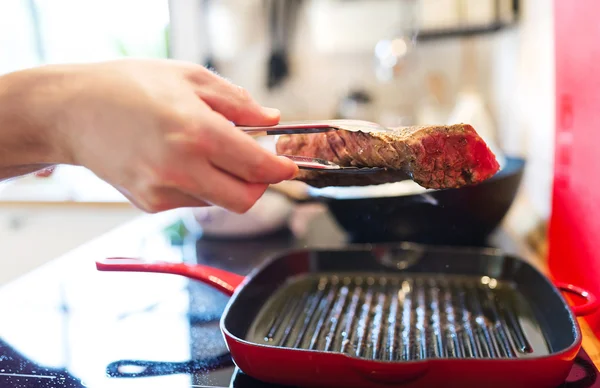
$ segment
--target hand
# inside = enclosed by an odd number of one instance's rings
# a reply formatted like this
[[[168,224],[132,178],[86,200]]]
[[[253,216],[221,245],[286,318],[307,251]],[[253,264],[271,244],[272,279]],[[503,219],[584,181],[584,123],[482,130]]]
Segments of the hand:
[[[293,178],[297,171],[295,164],[264,149],[252,138],[233,126],[232,122],[238,125],[273,125],[279,122],[279,111],[261,107],[246,91],[198,65],[171,60],[121,60],[94,64],[44,67],[32,70],[38,79],[36,89],[36,120],[44,118],[66,163],[84,166],[115,187],[138,207],[147,212],[156,212],[179,207],[218,205],[238,213],[246,212],[262,195],[269,185]]]

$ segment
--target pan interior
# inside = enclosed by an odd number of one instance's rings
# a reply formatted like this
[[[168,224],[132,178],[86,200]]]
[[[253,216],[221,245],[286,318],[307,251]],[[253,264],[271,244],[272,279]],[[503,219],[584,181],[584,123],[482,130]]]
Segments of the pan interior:
[[[246,336],[249,342],[274,346],[309,350],[344,353],[361,358],[385,361],[407,361],[437,358],[500,359],[513,359],[544,356],[551,353],[542,331],[530,307],[512,282],[483,276],[417,273],[413,274],[368,273],[363,274],[335,272],[299,275],[291,278],[263,305]]]

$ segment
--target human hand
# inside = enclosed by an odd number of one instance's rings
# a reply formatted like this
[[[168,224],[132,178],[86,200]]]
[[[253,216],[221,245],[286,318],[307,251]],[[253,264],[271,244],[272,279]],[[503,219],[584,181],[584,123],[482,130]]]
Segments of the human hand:
[[[104,63],[49,66],[33,70],[32,77],[38,77],[36,105],[37,119],[44,118],[68,164],[84,166],[115,187],[133,203],[146,212],[157,212],[174,208],[217,205],[238,213],[246,212],[262,195],[269,185],[293,178],[297,171],[295,164],[264,149],[253,138],[231,125],[275,125],[279,120],[279,111],[261,107],[246,91],[198,65],[171,60],[119,60]]]

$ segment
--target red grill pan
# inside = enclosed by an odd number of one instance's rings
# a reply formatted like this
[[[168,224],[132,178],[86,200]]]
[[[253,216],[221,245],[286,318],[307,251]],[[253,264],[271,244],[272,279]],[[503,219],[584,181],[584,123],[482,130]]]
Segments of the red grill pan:
[[[232,296],[222,316],[220,326],[234,363],[246,374],[264,382],[294,386],[335,387],[512,387],[556,387],[565,381],[583,339],[575,317],[593,312],[598,307],[596,297],[572,285],[554,285],[534,267],[517,257],[501,254],[494,250],[430,247],[408,244],[397,245],[363,246],[330,250],[294,250],[273,257],[246,277],[210,267],[180,263],[146,262],[137,259],[111,258],[97,263],[97,269],[105,271],[130,271],[178,274],[206,283]],[[579,296],[584,303],[570,308],[560,291]]]

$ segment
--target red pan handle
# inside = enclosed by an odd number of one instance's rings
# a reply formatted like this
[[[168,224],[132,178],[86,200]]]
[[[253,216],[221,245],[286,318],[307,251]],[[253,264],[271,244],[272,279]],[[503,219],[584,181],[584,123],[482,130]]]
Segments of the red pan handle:
[[[575,295],[585,300],[586,302],[580,305],[570,306],[576,316],[583,316],[588,315],[593,313],[597,310],[599,306],[598,299],[591,293],[583,289],[573,285],[565,283],[559,283],[555,286],[563,292],[570,293]]]
[[[235,290],[242,282],[245,278],[237,274],[207,266],[199,265],[193,265],[182,263],[160,262],[148,262],[141,259],[133,258],[114,257],[101,260],[96,262],[96,268],[101,271],[119,271],[142,272],[149,272],[181,275],[207,284],[231,296]]]

